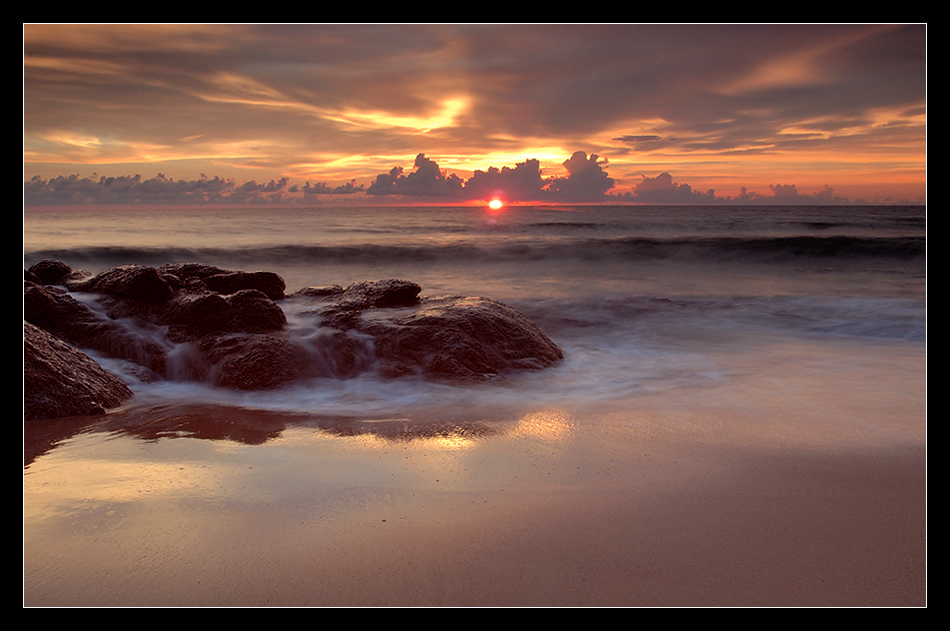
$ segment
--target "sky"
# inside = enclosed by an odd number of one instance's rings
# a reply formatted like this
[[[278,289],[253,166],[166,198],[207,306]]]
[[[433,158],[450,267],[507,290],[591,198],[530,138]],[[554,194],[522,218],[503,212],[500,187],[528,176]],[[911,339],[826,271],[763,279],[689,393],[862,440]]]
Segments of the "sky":
[[[24,202],[26,206],[85,204],[197,204],[483,203],[496,196],[508,203],[926,203],[926,24],[328,24],[23,24],[23,110]]]

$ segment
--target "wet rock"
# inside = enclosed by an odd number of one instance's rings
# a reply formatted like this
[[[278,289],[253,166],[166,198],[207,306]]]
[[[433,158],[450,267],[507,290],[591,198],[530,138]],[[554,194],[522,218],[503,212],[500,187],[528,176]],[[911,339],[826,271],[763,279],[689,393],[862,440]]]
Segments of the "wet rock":
[[[158,268],[160,272],[174,275],[182,279],[194,278],[203,279],[215,275],[228,273],[232,270],[229,270],[214,266],[200,263],[182,263],[178,264],[166,264]]]
[[[321,298],[323,299],[339,297],[345,290],[341,285],[334,284],[322,286],[313,286],[300,289],[287,296],[290,297]]]
[[[235,293],[244,290],[258,290],[272,300],[279,300],[284,298],[285,284],[280,276],[271,272],[230,272],[211,275],[204,278],[205,285],[211,290],[226,295]]]
[[[269,390],[303,378],[307,373],[307,356],[302,348],[285,339],[269,335],[238,334],[207,336],[197,342],[198,349],[209,361],[213,367],[211,376],[214,384],[222,387],[243,390]]]
[[[51,260],[24,273],[24,320],[74,346],[90,349],[143,366],[159,378],[203,380],[224,387],[245,390],[266,390],[311,377],[348,378],[373,369],[387,377],[417,375],[438,380],[465,381],[492,379],[511,372],[551,366],[562,358],[561,350],[524,314],[507,305],[481,297],[420,297],[421,286],[410,281],[395,279],[307,288],[291,295],[295,301],[312,301],[311,311],[297,311],[295,325],[307,331],[305,335],[288,331],[287,319],[275,296],[284,296],[284,281],[270,272],[236,272],[202,264],[176,264],[154,268],[132,264],[92,275],[76,272]],[[63,283],[69,291],[82,292],[82,303],[60,286],[46,282]]]
[[[159,321],[172,327],[172,336],[177,341],[196,338],[210,333],[223,332],[235,332],[248,333],[274,331],[281,329],[286,323],[286,316],[277,304],[258,290],[246,289],[227,296],[208,291],[194,293],[180,292],[169,304]]]
[[[551,366],[563,358],[563,352],[525,314],[503,303],[483,298],[456,296],[420,299],[403,308],[344,309],[345,303],[328,309],[326,323],[345,329],[351,328],[372,337],[382,374],[389,377],[417,375],[440,380],[459,381],[481,381],[517,371]]]
[[[339,305],[344,308],[355,309],[381,308],[412,305],[417,303],[421,287],[413,282],[396,279],[359,282],[348,286],[338,300]]]
[[[176,341],[181,341],[216,332],[226,331],[230,329],[233,319],[227,299],[219,294],[208,291],[202,291],[198,293],[180,293],[169,303],[163,318],[171,328],[170,332]]]
[[[324,323],[340,330],[358,328],[357,318],[363,310],[370,309],[416,305],[421,288],[417,283],[396,279],[360,282],[350,285],[341,293],[334,297],[334,302],[323,310]]]
[[[242,289],[228,295],[227,302],[231,310],[233,320],[232,331],[239,332],[262,332],[279,330],[286,325],[286,315],[273,299],[260,290],[256,289]]]
[[[104,294],[119,299],[137,301],[143,303],[162,303],[170,300],[173,295],[174,291],[165,278],[155,268],[141,265],[125,265],[107,270],[83,281],[70,283],[68,287],[73,291]]]
[[[73,271],[65,262],[52,259],[46,259],[30,267],[27,271],[40,283],[46,285],[61,285]]]
[[[208,290],[225,295],[232,294],[245,289],[257,289],[263,293],[272,300],[284,299],[286,286],[284,280],[276,273],[264,271],[249,272],[228,270],[213,266],[195,263],[171,264],[160,267],[158,271],[177,277],[183,285],[188,285],[193,291],[198,288],[190,281],[199,280]]]
[[[105,370],[89,356],[34,325],[24,321],[23,329],[24,335],[23,357],[24,361],[24,418],[30,420],[101,414],[125,402],[132,397],[132,392],[120,379]]]
[[[153,338],[142,333],[148,325],[142,321],[141,328],[137,333],[124,323],[95,313],[61,288],[24,283],[23,319],[74,346],[101,352],[109,356],[130,361],[161,374],[165,371],[166,349]]]

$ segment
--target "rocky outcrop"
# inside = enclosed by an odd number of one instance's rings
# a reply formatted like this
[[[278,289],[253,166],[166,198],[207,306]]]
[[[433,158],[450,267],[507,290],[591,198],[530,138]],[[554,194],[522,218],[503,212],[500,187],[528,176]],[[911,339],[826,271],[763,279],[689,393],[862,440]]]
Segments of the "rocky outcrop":
[[[132,393],[122,380],[105,370],[89,356],[34,325],[24,321],[23,327],[24,339],[23,355],[24,363],[24,416],[26,420],[100,414],[125,402],[132,397]]]
[[[276,303],[257,289],[243,289],[226,296],[210,291],[202,291],[197,293],[179,292],[155,319],[159,322],[170,327],[170,336],[176,341],[195,339],[214,333],[262,333],[280,330],[286,323],[285,314]]]
[[[160,272],[177,278],[183,281],[190,279],[198,279],[211,291],[226,295],[249,289],[255,289],[260,291],[272,300],[279,300],[285,297],[285,283],[280,276],[272,272],[262,271],[250,272],[226,270],[212,266],[191,263],[191,264],[165,265],[159,268]]]
[[[171,299],[174,291],[166,278],[161,275],[156,268],[138,265],[127,265],[108,270],[84,280],[74,280],[69,283],[70,290],[78,292],[102,294],[114,298],[148,304],[161,304]]]
[[[489,380],[515,371],[548,367],[563,358],[560,349],[524,314],[497,301],[468,297],[423,297],[419,284],[397,279],[307,288],[286,296],[284,281],[272,272],[237,272],[199,264],[168,265],[157,268],[134,265],[120,266],[95,275],[73,270],[59,261],[44,261],[24,272],[24,321],[74,347],[91,349],[142,367],[155,379],[199,380],[238,390],[263,390],[314,377],[348,378],[370,370],[392,379],[412,375],[447,381]],[[280,300],[302,301],[313,323],[306,336],[290,333]],[[31,390],[51,381],[31,381]]]
[[[108,356],[133,362],[159,374],[165,373],[167,348],[158,341],[157,334],[147,335],[156,331],[156,327],[144,321],[138,322],[134,327],[122,321],[95,313],[60,287],[39,285],[32,282],[24,281],[23,319],[73,346],[98,351]]]
[[[418,299],[416,294],[400,285],[401,281],[386,281],[375,289],[381,291],[400,286],[399,299],[384,300],[385,307],[345,301],[346,291],[340,300],[326,309],[324,323],[342,330],[354,330],[372,337],[381,373],[388,377],[415,375],[442,380],[486,380],[520,370],[544,368],[552,365],[564,357],[561,351],[527,316],[505,304],[483,298],[456,296]],[[359,293],[376,294],[364,286],[372,283],[363,283]]]

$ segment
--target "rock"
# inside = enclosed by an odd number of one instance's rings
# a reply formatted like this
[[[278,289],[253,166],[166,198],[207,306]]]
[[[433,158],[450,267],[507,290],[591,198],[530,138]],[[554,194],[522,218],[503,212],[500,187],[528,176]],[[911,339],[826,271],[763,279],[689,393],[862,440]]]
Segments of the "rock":
[[[131,300],[143,303],[162,303],[170,300],[174,293],[173,289],[156,268],[138,265],[127,265],[109,269],[85,280],[68,284],[68,288],[73,291],[104,294],[118,299]]]
[[[138,364],[152,372],[144,377],[204,380],[223,387],[244,390],[266,390],[313,377],[348,378],[373,369],[388,378],[415,375],[446,381],[481,381],[516,371],[549,367],[562,358],[561,350],[524,314],[502,303],[482,298],[460,297],[425,298],[417,283],[396,279],[308,288],[290,295],[297,301],[312,301],[295,315],[295,328],[290,330],[278,300],[286,294],[283,279],[270,272],[237,272],[200,264],[176,264],[154,268],[136,265],[122,266],[93,275],[76,272],[56,261],[45,261],[24,272],[24,320],[75,347],[91,349]],[[79,301],[67,291],[96,293],[96,301]]]
[[[239,332],[263,332],[280,330],[286,323],[286,316],[274,300],[258,289],[242,289],[227,296],[227,303],[231,310],[233,320],[232,331]]]
[[[219,294],[204,290],[196,293],[180,293],[169,303],[162,319],[173,329],[169,332],[177,342],[199,337],[211,333],[229,331],[233,321],[233,317],[227,299]]]
[[[357,318],[362,311],[368,309],[408,306],[418,303],[418,295],[422,288],[418,284],[398,279],[359,282],[348,286],[343,292],[336,296],[334,302],[323,310],[324,324],[342,330],[358,328]]]
[[[421,287],[417,284],[409,281],[394,279],[355,283],[347,287],[337,301],[342,308],[349,309],[359,309],[380,308],[411,305],[417,302]]]
[[[43,281],[41,279],[28,269],[24,269],[24,282],[30,284],[42,285]]]
[[[286,286],[284,280],[276,273],[263,271],[249,272],[227,270],[213,266],[195,263],[173,264],[165,265],[159,268],[160,272],[173,275],[180,279],[183,284],[187,284],[189,280],[199,279],[207,289],[225,295],[232,294],[245,289],[257,289],[273,300],[280,300],[284,298]]]
[[[95,314],[84,305],[60,288],[24,283],[23,316],[24,320],[77,347],[99,351],[109,356],[133,362],[160,374],[165,372],[166,349],[149,336],[137,334],[117,321]]]
[[[61,285],[73,271],[65,262],[51,259],[46,259],[30,267],[28,271],[40,281],[43,285]]]
[[[272,334],[232,333],[205,336],[195,342],[195,347],[206,367],[205,378],[218,386],[242,390],[270,390],[293,382],[311,378],[349,378],[371,369],[375,363],[372,341],[356,332],[326,331],[321,335],[295,340]]]
[[[323,298],[328,298],[337,297],[345,291],[341,285],[333,284],[324,286],[313,286],[300,289],[287,296],[290,297]]]
[[[520,370],[545,368],[563,359],[563,352],[526,315],[507,305],[486,298],[457,297],[425,298],[408,308],[339,311],[339,305],[328,310],[327,322],[334,326],[352,328],[373,338],[381,373],[388,377],[419,375],[440,380],[482,381]]]
[[[258,290],[248,289],[226,296],[208,291],[197,293],[179,293],[169,304],[159,321],[174,327],[173,336],[176,341],[192,339],[211,333],[230,332],[255,333],[280,330],[286,323],[286,317],[278,305]]]
[[[279,300],[284,298],[285,284],[280,276],[271,272],[229,272],[216,274],[208,276],[203,279],[207,287],[211,290],[225,295],[251,289],[258,290],[272,300]]]
[[[25,282],[23,301],[23,316],[25,320],[60,337],[71,338],[74,331],[89,327],[101,325],[101,321],[84,306],[63,290]]]
[[[119,378],[106,371],[90,357],[32,324],[24,321],[24,345],[23,349],[24,371],[24,416],[26,420],[100,414],[123,403],[132,397],[132,392]]]
[[[307,357],[303,349],[285,339],[269,335],[241,334],[228,334],[217,336],[207,336],[198,341],[198,349],[213,365],[211,378],[214,384],[223,387],[242,390],[270,390],[302,378],[307,375]]]
[[[203,279],[213,275],[229,273],[231,271],[214,266],[198,263],[185,263],[183,264],[167,264],[158,268],[160,273],[167,274],[171,274],[178,277],[183,280],[191,278]]]

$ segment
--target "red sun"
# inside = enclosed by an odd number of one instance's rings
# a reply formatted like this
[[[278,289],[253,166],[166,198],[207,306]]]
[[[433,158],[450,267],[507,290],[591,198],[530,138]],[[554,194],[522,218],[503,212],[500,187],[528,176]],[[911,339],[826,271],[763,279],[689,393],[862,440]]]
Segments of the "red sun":
[[[487,205],[493,210],[498,210],[503,207],[503,203],[499,198],[495,198],[488,202],[490,203]]]

